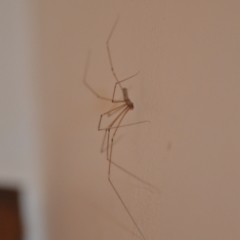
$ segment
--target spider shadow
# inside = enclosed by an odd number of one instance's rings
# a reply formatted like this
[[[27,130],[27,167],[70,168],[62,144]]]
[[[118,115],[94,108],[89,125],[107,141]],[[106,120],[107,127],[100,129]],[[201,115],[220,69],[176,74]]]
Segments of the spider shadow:
[[[134,174],[118,164],[113,161],[111,161],[111,164],[126,174],[140,182],[146,187],[149,191],[154,192],[158,194],[161,194],[161,192],[157,187],[150,183],[144,180],[138,176]],[[100,152],[103,153],[107,151],[107,147],[103,147],[108,144],[106,142],[107,135],[107,131],[105,131],[103,138]],[[113,146],[118,143],[121,139],[122,137],[120,136],[114,141]],[[108,158],[107,161],[109,162]]]

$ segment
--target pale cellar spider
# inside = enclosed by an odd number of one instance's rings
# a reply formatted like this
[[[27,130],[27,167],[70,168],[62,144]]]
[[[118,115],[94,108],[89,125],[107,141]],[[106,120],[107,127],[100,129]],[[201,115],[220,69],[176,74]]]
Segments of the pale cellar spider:
[[[83,81],[85,85],[97,98],[114,103],[118,104],[122,103],[121,105],[114,108],[102,114],[101,114],[98,125],[98,131],[105,131],[104,140],[107,136],[107,148],[106,153],[107,161],[109,162],[108,167],[108,180],[117,196],[120,201],[125,209],[127,213],[137,229],[142,238],[142,239],[146,240],[143,234],[136,221],[129,210],[119,193],[114,185],[111,180],[111,165],[115,166],[129,174],[135,178],[149,185],[149,184],[145,182],[136,176],[121,167],[112,161],[112,157],[114,138],[117,132],[120,127],[125,127],[137,124],[149,122],[150,121],[143,121],[122,125],[121,124],[124,118],[129,111],[134,109],[134,105],[128,96],[128,92],[127,88],[121,87],[123,82],[132,78],[136,76],[139,72],[123,80],[119,80],[115,72],[113,65],[112,58],[110,50],[109,43],[118,21],[118,17],[113,26],[106,42],[108,56],[112,73],[116,81],[113,92],[112,99],[105,97],[99,95],[86,81],[86,76],[87,72],[88,64],[87,64],[85,69]],[[101,127],[102,119],[104,116],[108,117],[116,114],[116,117],[110,123],[107,127]],[[123,100],[116,100],[115,97],[116,87],[118,86],[122,92]],[[89,57],[88,60],[89,63]]]

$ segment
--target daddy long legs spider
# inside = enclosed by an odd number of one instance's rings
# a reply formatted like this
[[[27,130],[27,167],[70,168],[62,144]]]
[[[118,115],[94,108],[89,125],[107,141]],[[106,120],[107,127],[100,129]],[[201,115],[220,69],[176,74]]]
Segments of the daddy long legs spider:
[[[89,60],[89,55],[85,70],[84,75],[83,81],[85,85],[97,98],[117,104],[122,103],[121,105],[114,108],[102,114],[101,115],[99,120],[98,129],[100,131],[105,131],[105,136],[107,136],[107,161],[109,162],[108,169],[108,180],[110,184],[126,211],[132,221],[137,229],[143,240],[146,240],[143,234],[136,221],[129,210],[119,193],[111,180],[111,165],[115,166],[134,177],[137,179],[140,179],[118,165],[112,161],[112,154],[113,150],[114,138],[119,128],[148,122],[150,121],[143,121],[122,125],[121,124],[126,115],[129,111],[134,109],[134,105],[128,96],[128,92],[127,88],[122,87],[122,83],[136,76],[139,72],[123,80],[119,80],[115,72],[113,65],[110,49],[109,43],[118,21],[118,17],[113,26],[109,35],[106,43],[108,56],[112,73],[116,81],[113,91],[112,99],[99,95],[86,81],[86,77]],[[105,116],[109,117],[116,114],[116,116],[110,123],[107,127],[101,127],[102,119]],[[115,100],[115,94],[117,86],[119,87],[122,93],[123,99],[121,100]],[[149,185],[149,184],[141,180],[143,182]],[[111,130],[113,132],[111,135]]]

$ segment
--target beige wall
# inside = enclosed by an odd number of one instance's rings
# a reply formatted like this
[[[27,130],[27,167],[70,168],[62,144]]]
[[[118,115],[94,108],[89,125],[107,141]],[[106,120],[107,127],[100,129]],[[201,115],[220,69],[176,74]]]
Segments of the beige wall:
[[[239,223],[240,219],[239,164],[240,149],[239,90],[239,36],[239,11],[240,3],[236,1],[139,1],[132,0],[110,1],[53,1],[45,0],[38,2],[32,10],[32,18],[37,20],[30,31],[36,40],[32,49],[25,45],[26,51],[34,52],[36,57],[23,68],[34,61],[36,69],[23,89],[17,87],[15,103],[31,107],[29,117],[35,127],[31,127],[37,140],[34,147],[28,137],[26,148],[37,154],[40,166],[44,167],[42,172],[35,171],[33,176],[39,176],[39,194],[45,201],[45,205],[39,208],[48,215],[43,229],[51,240],[84,239],[138,239],[138,232],[121,205],[107,180],[108,165],[104,154],[100,153],[103,134],[96,130],[100,114],[111,108],[111,104],[95,98],[82,83],[88,50],[91,50],[91,60],[87,76],[88,81],[100,94],[111,97],[114,84],[106,49],[106,40],[118,14],[120,19],[111,41],[111,47],[115,69],[120,79],[126,78],[140,70],[139,75],[124,85],[129,88],[129,94],[136,108],[125,118],[125,123],[150,119],[151,123],[120,129],[116,136],[117,142],[114,146],[113,160],[126,169],[155,186],[151,187],[112,167],[112,178],[122,197],[147,239],[175,240],[186,239],[236,239],[240,238]],[[7,136],[11,139],[15,139],[11,134],[11,126],[7,126]],[[15,119],[9,112],[6,104],[5,113],[10,119]],[[5,155],[5,159],[11,158],[13,150]],[[23,172],[29,171],[28,166],[22,164]],[[23,135],[32,131],[23,128]],[[30,91],[32,97],[28,98],[26,92]],[[37,114],[33,105],[36,101]],[[7,94],[4,99],[12,99]],[[20,132],[17,137],[22,140]],[[15,149],[14,142],[10,148]],[[44,193],[40,188],[44,185]],[[6,69],[11,65],[6,63]],[[10,79],[16,79],[15,75]],[[32,87],[29,91],[29,83]]]
[[[107,164],[104,154],[100,154],[102,135],[97,129],[99,115],[109,109],[110,105],[95,98],[81,83],[88,50],[91,49],[91,62],[88,73],[88,80],[97,91],[106,96],[111,96],[114,80],[111,74],[105,44],[108,35],[117,15],[121,17],[111,42],[113,58],[118,76],[122,79],[140,70],[140,74],[127,85],[136,107],[125,122],[132,122],[148,119],[151,124],[132,127],[118,132],[120,138],[114,149],[113,159],[122,166],[149,182],[159,189],[160,193],[153,191],[137,181],[113,168],[113,180],[147,239],[236,239],[240,237],[239,224],[240,219],[239,206],[239,138],[240,134],[239,107],[239,36],[239,1],[131,1],[67,1],[63,2],[41,1],[41,24],[42,68],[44,76],[42,81],[45,110],[46,138],[48,169],[48,207],[51,239],[137,239],[137,231],[119,202],[107,180]]]

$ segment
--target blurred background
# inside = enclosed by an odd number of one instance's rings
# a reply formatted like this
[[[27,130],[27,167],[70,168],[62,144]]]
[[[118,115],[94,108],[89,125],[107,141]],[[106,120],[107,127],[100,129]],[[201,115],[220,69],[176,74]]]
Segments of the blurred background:
[[[146,239],[166,240],[205,239],[220,240],[240,238],[240,193],[239,189],[240,123],[239,107],[240,103],[240,67],[240,2],[233,0],[190,1],[164,0],[80,0],[58,1],[49,0],[35,1],[26,0],[18,1],[0,0],[0,184],[0,240],[18,240],[141,239],[139,233],[116,196],[107,179],[108,165],[105,152],[100,152],[104,134],[97,131],[99,116],[114,106],[96,98],[83,83],[84,71],[90,51],[91,54],[86,80],[99,94],[111,98],[115,80],[112,74],[106,48],[106,41],[118,15],[119,21],[111,40],[110,45],[114,66],[120,80],[141,71],[135,78],[125,83],[135,107],[124,119],[124,124],[146,120],[152,122],[120,129],[117,134],[113,152],[113,160],[129,172],[138,176],[141,181],[116,168],[112,167],[112,179]]]

